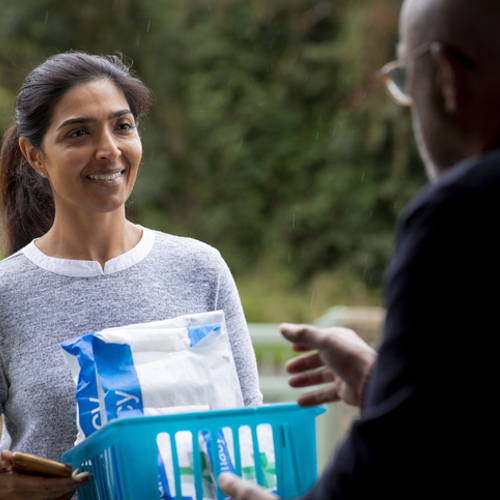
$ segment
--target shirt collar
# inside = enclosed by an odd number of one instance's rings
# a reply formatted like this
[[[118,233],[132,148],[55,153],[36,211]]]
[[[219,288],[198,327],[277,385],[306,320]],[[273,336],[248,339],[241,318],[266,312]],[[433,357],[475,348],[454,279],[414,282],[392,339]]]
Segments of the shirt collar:
[[[91,261],[60,259],[48,256],[41,251],[36,245],[34,240],[21,250],[26,257],[37,266],[51,272],[62,275],[74,277],[90,277],[106,275],[118,272],[129,268],[136,264],[145,258],[152,248],[155,240],[155,234],[152,230],[139,226],[142,230],[142,237],[138,244],[130,250],[119,256],[108,261],[103,269],[99,263],[95,261]]]

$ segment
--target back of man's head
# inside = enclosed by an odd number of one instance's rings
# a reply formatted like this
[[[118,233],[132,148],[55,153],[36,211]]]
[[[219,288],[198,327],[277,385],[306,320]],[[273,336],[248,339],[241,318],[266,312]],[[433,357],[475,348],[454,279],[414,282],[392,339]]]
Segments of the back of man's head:
[[[429,174],[433,177],[464,159],[500,147],[500,46],[498,39],[500,32],[500,0],[405,0],[401,13],[399,55],[406,61],[409,74],[410,92],[414,102],[412,113],[417,141]]]

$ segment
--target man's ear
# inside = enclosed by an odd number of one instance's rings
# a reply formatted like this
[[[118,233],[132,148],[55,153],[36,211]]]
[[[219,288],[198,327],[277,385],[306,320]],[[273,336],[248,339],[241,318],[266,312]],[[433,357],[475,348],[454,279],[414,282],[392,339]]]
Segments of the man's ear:
[[[456,59],[450,49],[440,42],[433,42],[430,47],[430,53],[437,67],[437,84],[442,95],[444,104],[445,111],[450,114],[456,114],[459,109],[459,105],[462,100],[464,88],[465,78],[464,73],[465,69]]]
[[[24,136],[19,139],[19,146],[24,156],[30,165],[37,173],[43,177],[47,177],[46,176],[43,159],[43,152],[39,149],[35,148],[31,143],[27,137]]]

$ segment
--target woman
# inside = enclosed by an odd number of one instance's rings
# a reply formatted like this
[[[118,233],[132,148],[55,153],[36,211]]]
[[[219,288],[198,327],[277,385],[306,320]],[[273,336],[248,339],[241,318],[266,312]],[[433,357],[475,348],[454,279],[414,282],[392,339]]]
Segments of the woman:
[[[137,121],[149,108],[150,92],[119,60],[72,52],[50,57],[27,77],[17,98],[16,123],[5,134],[1,154],[0,183],[1,205],[8,258],[0,262],[0,411],[5,421],[1,444],[0,498],[66,498],[87,479],[81,475],[68,479],[40,479],[20,475],[9,470],[11,451],[22,451],[58,461],[76,438],[75,391],[69,368],[65,364],[58,344],[72,337],[108,327],[166,319],[184,314],[223,309],[245,405],[261,403],[255,359],[235,284],[226,265],[216,250],[198,241],[155,232],[126,220],[125,205],[134,185],[142,153]]]

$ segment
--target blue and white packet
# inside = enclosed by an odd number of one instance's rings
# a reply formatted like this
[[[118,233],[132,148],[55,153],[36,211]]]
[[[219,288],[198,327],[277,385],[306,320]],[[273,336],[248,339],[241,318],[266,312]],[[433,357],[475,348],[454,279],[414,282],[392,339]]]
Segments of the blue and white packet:
[[[226,329],[223,310],[206,313],[182,316],[168,320],[106,329],[69,340],[61,344],[66,362],[71,368],[76,387],[78,437],[76,443],[80,442],[109,421],[119,417],[166,414],[243,407],[243,399]],[[169,447],[163,441],[162,433],[158,437],[158,477],[160,498],[175,499],[175,485]],[[204,434],[199,437],[199,448],[203,465],[203,497],[208,500],[217,498],[209,434]],[[182,495],[185,500],[195,498],[192,476],[192,437],[178,433],[180,439],[178,451],[180,460],[183,464]],[[226,470],[234,472],[224,435],[221,430],[217,437],[217,445],[228,457]]]
[[[117,418],[119,412],[136,410],[147,413],[150,408],[158,410],[179,406],[207,406],[213,409],[235,408],[244,406],[241,390],[228,338],[223,310],[183,316],[167,320],[105,329],[69,340],[61,344],[66,362],[70,366],[76,385],[78,443],[110,420]]]

